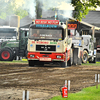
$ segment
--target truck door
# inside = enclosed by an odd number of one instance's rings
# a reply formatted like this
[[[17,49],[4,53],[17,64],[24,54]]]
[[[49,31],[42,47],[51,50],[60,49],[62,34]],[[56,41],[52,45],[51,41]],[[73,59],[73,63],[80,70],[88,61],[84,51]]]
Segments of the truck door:
[[[24,31],[26,30],[22,31],[21,30],[20,37],[19,46],[20,50],[25,50],[27,45],[28,33],[28,31]]]

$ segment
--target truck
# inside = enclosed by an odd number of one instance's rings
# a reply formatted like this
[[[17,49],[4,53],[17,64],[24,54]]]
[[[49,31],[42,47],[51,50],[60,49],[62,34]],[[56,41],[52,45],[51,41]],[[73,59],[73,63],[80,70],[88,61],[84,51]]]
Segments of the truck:
[[[97,50],[97,61],[100,61],[100,45],[98,44],[96,48]]]
[[[54,20],[40,19],[36,19],[33,25],[32,23],[29,28],[29,33],[27,49],[28,53],[27,57],[29,66],[39,65],[44,66],[44,64],[48,64],[52,63],[54,64],[58,64],[62,67],[72,66],[70,65],[75,64],[78,62],[78,58],[80,58],[80,52],[79,48],[73,48],[72,43],[72,38],[68,37],[68,25],[66,20],[66,24],[62,24],[58,21],[60,20]]]
[[[80,35],[76,29],[77,29],[77,25],[75,24],[76,25],[72,24],[68,24],[68,35],[71,39],[72,37],[72,46],[74,50],[77,49],[80,51],[74,54],[76,54],[76,55],[73,60],[75,60],[74,63],[74,65],[78,65],[76,64],[81,65],[82,63],[83,48],[84,42],[82,37]],[[76,59],[77,57],[76,57],[78,54],[78,60]]]
[[[90,35],[82,35],[84,42],[83,49],[84,47],[83,52],[83,63],[87,63],[88,60],[90,64],[91,63],[96,63],[96,49],[94,49],[94,44],[96,41],[95,37],[93,40],[93,37]]]
[[[3,26],[1,26],[0,29],[0,42],[5,41],[9,41],[16,40],[16,37],[18,29],[17,27]]]
[[[19,57],[27,57],[27,42],[28,36],[29,28],[26,28],[22,27],[14,29],[12,31],[8,31],[13,28],[12,27],[9,28],[5,29],[7,30],[3,30],[6,31],[6,35],[5,33],[1,33],[8,37],[8,34],[10,36],[11,34],[11,37],[13,33],[16,38],[7,40],[6,39],[2,40],[1,39],[0,46],[0,61],[11,61],[15,59],[16,59],[17,55]]]
[[[94,43],[96,42],[96,38],[94,36],[94,30],[95,30],[93,26],[91,27],[93,28],[88,27],[90,28],[85,27],[85,28],[82,27],[82,23],[76,20],[69,20],[68,24],[68,28],[71,32],[72,40],[74,44],[76,41],[79,46],[82,51],[83,49],[83,55],[82,53],[83,57],[82,55],[82,61],[83,63],[87,63],[88,60],[89,62],[90,63],[96,63],[96,49],[94,49]],[[73,40],[73,36],[75,39],[76,36],[79,38],[81,39],[79,40],[80,39]],[[91,30],[92,28],[92,34],[89,34],[89,30]],[[82,43],[82,44],[80,47],[80,43]],[[84,24],[83,26],[85,26]]]

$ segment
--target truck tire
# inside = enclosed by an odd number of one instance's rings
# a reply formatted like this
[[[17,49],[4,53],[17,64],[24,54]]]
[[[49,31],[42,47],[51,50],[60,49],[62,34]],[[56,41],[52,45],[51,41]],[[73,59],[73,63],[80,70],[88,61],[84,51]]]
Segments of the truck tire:
[[[67,63],[65,62],[61,62],[61,67],[65,68],[66,66],[67,68]]]
[[[85,63],[87,63],[88,59],[88,53],[85,49],[83,52],[82,62]]]
[[[67,68],[67,52],[66,55],[66,60],[65,61],[60,63],[61,67],[65,68],[66,66]]]
[[[89,63],[96,63],[96,59],[95,57],[93,61],[89,61]]]
[[[34,61],[32,60],[28,60],[28,63],[30,67],[34,66]]]
[[[93,63],[96,63],[96,58],[94,58]]]
[[[73,52],[71,48],[70,54],[70,58],[67,64],[69,66],[71,66],[73,63]]]
[[[14,53],[9,49],[7,48],[3,48],[0,52],[0,60],[3,61],[12,61],[14,57]]]

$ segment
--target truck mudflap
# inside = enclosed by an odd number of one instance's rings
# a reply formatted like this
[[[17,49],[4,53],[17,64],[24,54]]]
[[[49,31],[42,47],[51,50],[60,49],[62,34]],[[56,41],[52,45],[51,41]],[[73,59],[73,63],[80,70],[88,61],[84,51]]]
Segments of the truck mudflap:
[[[74,48],[73,51],[73,65],[81,65],[82,63],[82,56],[81,58],[82,54],[82,52],[78,49],[80,48]]]
[[[78,61],[78,48],[74,48],[73,51],[73,65],[77,65]]]

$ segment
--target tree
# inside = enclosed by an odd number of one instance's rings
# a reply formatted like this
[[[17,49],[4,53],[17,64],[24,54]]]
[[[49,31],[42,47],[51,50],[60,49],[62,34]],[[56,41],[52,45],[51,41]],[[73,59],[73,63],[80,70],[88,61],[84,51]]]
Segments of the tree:
[[[1,0],[0,1],[0,18],[5,19],[6,19],[7,16],[12,15],[17,15],[21,17],[19,18],[22,18],[28,15],[28,12],[21,7],[22,6],[17,7],[17,3],[16,5],[15,0],[7,0],[9,1],[5,0],[7,1]]]
[[[14,10],[14,14],[20,16],[20,19],[25,18],[23,17],[28,16],[28,12],[25,10],[21,8],[23,7],[19,7]]]
[[[15,1],[17,0],[0,0],[0,18],[4,19],[7,18],[5,17],[9,15],[13,15],[15,14],[19,16],[21,17],[19,18],[22,18],[28,15],[30,13],[28,13],[29,11],[28,10],[23,8],[23,5],[18,7],[17,6],[16,2]],[[87,15],[91,7],[97,8],[95,7],[100,6],[100,0],[72,0],[72,1],[71,4],[72,2],[73,8],[74,6],[76,13],[75,11],[74,18],[75,18],[81,21],[82,19],[83,17],[84,19],[85,15]],[[42,3],[44,3],[40,0],[34,0],[31,2],[35,1],[36,5],[35,9],[37,10],[33,12],[36,12],[36,18],[41,18],[42,13],[42,9],[45,4],[46,7],[44,8],[48,9],[48,7],[50,7],[55,8],[57,4],[58,3],[55,3],[51,0],[49,3],[49,0],[43,0],[45,1],[43,6]],[[62,0],[56,0],[54,1],[57,2],[59,2],[59,4],[61,4]],[[27,2],[27,0],[23,0],[25,1]],[[67,1],[65,0],[63,0],[63,1]],[[25,4],[29,5],[27,3]],[[69,0],[70,2],[71,0]]]
[[[76,11],[74,15],[74,19],[75,18],[81,21],[83,17],[84,19],[86,14],[87,15],[90,9],[90,7],[98,8],[96,7],[99,6],[100,6],[100,0],[72,0],[72,4],[75,8],[75,12]]]

